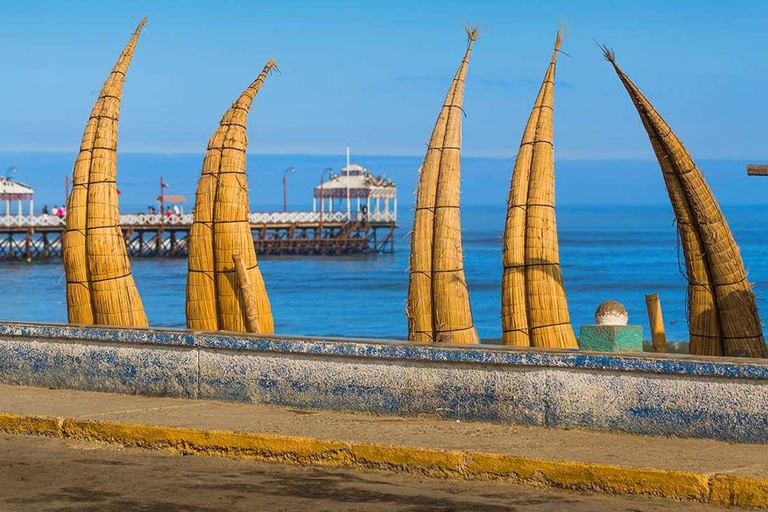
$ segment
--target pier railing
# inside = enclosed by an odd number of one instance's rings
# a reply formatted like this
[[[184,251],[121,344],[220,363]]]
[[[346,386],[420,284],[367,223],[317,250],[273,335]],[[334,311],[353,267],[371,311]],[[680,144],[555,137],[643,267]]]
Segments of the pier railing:
[[[249,214],[250,224],[294,224],[328,222],[346,222],[350,220],[374,222],[396,222],[397,218],[396,212],[370,212],[364,215],[360,212],[355,212],[349,215],[345,212],[331,212],[293,211],[291,212],[253,212]],[[190,213],[169,216],[157,214],[125,214],[120,216],[120,222],[123,227],[168,225],[173,226],[191,226],[194,216]],[[65,227],[65,219],[54,215],[29,215],[25,216],[0,216],[0,227],[12,228]]]
[[[394,232],[397,227],[395,212],[379,211],[370,212],[366,215],[356,211],[351,217],[345,212],[294,211],[290,212],[251,212],[249,219],[255,249],[259,254],[292,255],[319,255],[394,252]],[[183,257],[187,255],[187,242],[193,221],[192,213],[166,215],[142,214],[121,214],[120,221],[129,257]],[[0,216],[0,261],[16,260],[27,261],[62,257],[66,219],[53,215],[15,216]]]

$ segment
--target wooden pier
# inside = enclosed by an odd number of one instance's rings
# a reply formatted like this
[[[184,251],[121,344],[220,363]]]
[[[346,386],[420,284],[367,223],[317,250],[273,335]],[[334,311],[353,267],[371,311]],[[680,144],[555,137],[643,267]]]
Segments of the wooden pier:
[[[254,212],[249,217],[255,248],[258,254],[283,255],[343,255],[369,253],[392,253],[394,249],[394,232],[396,228],[396,212],[383,211],[366,213],[294,211],[270,213]],[[187,256],[187,239],[192,222],[192,214],[170,215],[121,214],[121,224],[129,256],[133,258],[147,257],[168,258]],[[64,219],[51,215],[22,216],[18,215],[0,216],[0,260],[13,260],[26,261],[58,258],[62,256],[62,236],[65,226]]]

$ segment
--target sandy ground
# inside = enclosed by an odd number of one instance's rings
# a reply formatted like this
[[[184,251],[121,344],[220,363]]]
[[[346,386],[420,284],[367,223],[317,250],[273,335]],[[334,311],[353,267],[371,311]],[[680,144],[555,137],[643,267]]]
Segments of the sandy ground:
[[[761,445],[733,444],[709,440],[649,437],[625,434],[464,422],[426,417],[410,418],[330,411],[311,411],[259,405],[156,397],[131,396],[115,394],[0,385],[0,412],[53,416],[133,424],[140,424],[295,436],[354,442],[383,444],[454,450],[472,450],[545,459],[590,462],[685,471],[708,474],[723,473],[736,476],[768,478],[768,449]]]
[[[694,503],[681,503],[655,498],[583,493],[514,485],[502,482],[471,482],[435,479],[384,472],[321,468],[196,456],[186,456],[79,441],[29,436],[0,434],[0,511],[140,511],[204,512],[211,511],[357,511],[362,510],[385,511],[575,511],[713,511],[725,509]]]

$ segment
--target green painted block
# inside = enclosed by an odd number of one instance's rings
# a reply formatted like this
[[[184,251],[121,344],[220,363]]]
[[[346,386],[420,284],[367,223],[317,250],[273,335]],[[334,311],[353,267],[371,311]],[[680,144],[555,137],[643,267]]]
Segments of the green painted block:
[[[642,326],[636,325],[585,325],[580,327],[579,340],[580,350],[606,352],[639,351],[643,351],[642,336]]]

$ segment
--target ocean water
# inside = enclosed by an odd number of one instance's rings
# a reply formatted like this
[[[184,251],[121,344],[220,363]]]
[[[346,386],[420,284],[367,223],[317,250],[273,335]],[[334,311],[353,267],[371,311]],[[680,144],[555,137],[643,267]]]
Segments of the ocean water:
[[[593,322],[594,309],[605,299],[619,300],[628,307],[631,323],[643,325],[649,338],[644,294],[659,292],[669,341],[687,341],[685,298],[686,285],[672,215],[655,162],[563,162],[563,178],[558,173],[558,223],[562,268],[574,327]],[[408,274],[408,234],[411,222],[412,193],[419,157],[365,157],[358,162],[394,177],[399,187],[399,223],[394,254],[345,257],[261,257],[260,262],[273,308],[277,333],[286,334],[388,338],[405,338],[406,330],[404,311]],[[466,271],[475,322],[482,338],[489,340],[500,338],[501,237],[504,224],[506,191],[511,160],[465,159],[463,169],[465,182],[462,221]],[[0,320],[66,322],[63,269],[60,261],[41,263],[0,263]],[[123,212],[152,202],[154,191],[149,186],[162,173],[171,184],[170,193],[189,193],[193,190],[200,159],[189,156],[128,155],[120,167]],[[152,326],[183,327],[186,260],[133,260],[133,271]],[[768,284],[768,248],[764,206],[722,205],[736,238],[756,291],[761,312],[766,315]],[[279,180],[285,167],[298,164],[299,172],[319,174],[326,166],[340,163],[340,157],[283,155],[264,158],[272,181],[259,181],[253,169],[250,178],[252,210],[276,209],[281,195]],[[63,178],[71,164],[70,155],[5,155],[0,155],[0,164],[17,165],[33,187],[40,183],[37,204],[56,204],[55,174]],[[726,182],[730,172],[741,185],[757,186],[754,198],[763,199],[768,183],[744,181],[742,162],[715,163],[712,183]],[[307,208],[314,179],[292,183],[290,208]],[[615,180],[589,191],[584,182],[594,183],[618,170],[640,174],[639,185]],[[727,198],[739,197],[731,182],[722,192]],[[637,197],[641,204],[631,204],[630,198]]]

